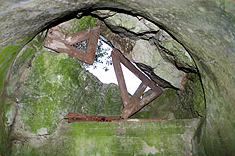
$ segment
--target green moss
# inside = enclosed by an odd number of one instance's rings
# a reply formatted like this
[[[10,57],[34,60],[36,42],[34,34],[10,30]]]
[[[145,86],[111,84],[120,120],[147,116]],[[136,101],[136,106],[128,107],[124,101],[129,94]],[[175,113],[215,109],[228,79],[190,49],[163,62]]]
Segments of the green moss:
[[[56,129],[58,122],[69,112],[73,112],[117,116],[121,113],[122,104],[117,85],[109,85],[105,86],[95,77],[91,74],[85,71],[78,61],[64,53],[55,53],[42,48],[40,41],[37,37],[31,41],[17,59],[13,71],[11,85],[9,87],[9,95],[14,93],[19,100],[20,113],[19,113],[27,131],[36,134],[51,134]],[[25,80],[21,80],[21,76],[24,71],[30,69],[30,72],[25,76]],[[23,85],[19,83],[19,80],[23,81]],[[37,54],[33,58],[35,51]]]
[[[188,79],[185,86],[187,92],[187,88],[191,89],[193,92],[192,96],[190,97],[192,98],[191,100],[193,104],[193,108],[192,106],[193,111],[195,114],[195,116],[205,116],[206,114],[206,108],[204,96],[205,96],[204,93],[201,83],[197,74],[193,73],[188,73],[187,78]]]
[[[12,62],[12,61],[16,55],[22,48],[22,46],[18,45],[12,45],[8,46],[0,50],[0,94],[2,91],[2,89],[6,73],[8,68]]]
[[[54,131],[55,126],[61,118],[60,116],[65,116],[69,109],[72,101],[76,98],[76,92],[79,88],[78,81],[79,74],[81,69],[81,66],[76,60],[69,57],[63,53],[59,54],[48,52],[40,53],[32,63],[32,67],[25,84],[26,95],[24,101],[24,106],[25,108],[22,113],[24,117],[23,118],[24,123],[30,127],[30,131],[36,134],[38,130],[42,128],[46,128],[49,134]]]
[[[99,23],[98,19],[93,17],[89,15],[90,16],[83,16],[79,19],[75,18],[70,21],[67,22],[69,23],[63,23],[60,25],[58,27],[61,32],[66,35],[78,32],[84,30],[89,29],[87,28],[98,26],[99,24]]]
[[[185,141],[189,141],[192,136],[198,121],[197,119],[192,119],[190,120],[183,120],[165,121],[133,122],[90,123],[85,122],[75,123],[70,123],[70,124],[63,122],[55,135],[49,136],[47,140],[39,141],[36,145],[33,140],[29,140],[23,144],[19,142],[14,145],[12,155],[18,155],[26,156],[37,155],[35,156],[72,155],[74,156],[79,155],[88,156],[92,155],[113,156],[123,155],[128,156],[135,155],[139,156],[146,155],[166,156],[171,155],[187,155],[191,150],[185,142]],[[185,137],[186,133],[188,137]]]
[[[103,88],[103,91],[104,97],[101,109],[99,110],[99,114],[102,115],[114,116],[119,117],[120,112],[121,114],[122,106],[122,101],[120,97],[120,93],[119,90],[116,85],[114,85],[110,84],[112,85],[107,85],[107,86]]]
[[[5,110],[5,100],[4,102],[5,97],[2,96],[6,95],[2,93],[4,84],[4,81],[6,77],[7,72],[12,63],[13,60],[17,54],[22,48],[22,45],[21,45],[15,44],[17,45],[10,45],[5,47],[0,50],[0,96],[1,94],[0,101],[0,128],[1,132],[0,133],[0,154],[6,154],[7,152],[8,147],[7,142],[7,131],[5,131]]]
[[[97,26],[97,19],[89,15],[90,16],[84,16],[80,19],[77,21],[73,21],[77,24],[75,24],[74,32],[78,32],[79,31],[88,29],[89,27],[93,27]]]

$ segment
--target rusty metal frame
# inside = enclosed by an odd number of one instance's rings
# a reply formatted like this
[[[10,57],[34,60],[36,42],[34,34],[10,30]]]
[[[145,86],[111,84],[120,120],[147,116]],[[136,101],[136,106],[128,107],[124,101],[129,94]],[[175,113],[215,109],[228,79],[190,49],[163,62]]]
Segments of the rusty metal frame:
[[[68,55],[77,59],[91,65],[94,63],[96,50],[100,33],[100,28],[99,26],[97,27],[89,28],[89,29],[81,31],[77,33],[70,35],[66,36],[59,31],[57,30],[49,29],[44,44],[44,46],[50,49],[54,50],[58,52],[63,52],[68,54]],[[88,40],[87,51],[85,52],[74,47],[72,45],[82,41],[85,41],[83,40]]]
[[[119,88],[123,103],[123,110],[120,116],[122,118],[126,119],[138,111],[157,97],[161,95],[163,91],[151,80],[146,76],[139,70],[128,60],[126,59],[120,51],[114,48],[111,55],[112,57],[114,68],[118,82]],[[130,99],[128,94],[126,85],[121,66],[121,63],[125,66],[132,72],[142,81],[138,88],[134,94]],[[153,91],[153,92],[146,96],[142,98],[141,98],[143,93],[147,87],[148,85]]]
[[[120,92],[123,104],[123,110],[120,117],[126,119],[138,111],[157,97],[161,95],[163,91],[151,80],[146,76],[138,69],[127,59],[123,55],[119,50],[114,48],[111,55],[112,57],[115,72],[118,82]],[[66,53],[70,56],[75,58],[79,60],[92,65],[94,63],[96,50],[100,33],[100,26],[84,30],[74,34],[66,36],[59,31],[53,29],[49,29],[44,44],[44,46],[50,49],[54,50],[58,52],[62,52]],[[121,63],[129,69],[133,73],[142,81],[138,88],[132,97],[129,96],[126,85],[121,66]],[[84,121],[103,121],[101,120],[107,121],[116,120],[116,118],[100,116],[87,115],[81,114],[72,113],[68,115],[69,122]],[[72,45],[85,40],[88,40],[88,44],[87,47],[86,52],[76,48]],[[149,86],[153,92],[146,96],[141,98],[145,90]]]

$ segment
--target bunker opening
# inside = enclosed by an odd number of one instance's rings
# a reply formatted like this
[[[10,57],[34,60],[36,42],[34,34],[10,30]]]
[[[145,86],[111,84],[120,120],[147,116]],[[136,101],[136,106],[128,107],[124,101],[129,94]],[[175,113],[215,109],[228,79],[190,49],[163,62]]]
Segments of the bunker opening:
[[[97,10],[88,14],[78,14],[78,17],[60,24],[42,32],[35,37],[19,54],[12,68],[10,81],[7,89],[10,94],[8,96],[9,103],[7,104],[8,114],[18,114],[23,120],[29,131],[36,133],[42,128],[46,127],[46,133],[53,133],[60,119],[67,118],[69,122],[86,121],[119,121],[124,118],[127,121],[133,121],[154,120],[187,119],[201,117],[205,115],[205,106],[204,95],[196,67],[192,59],[183,46],[173,39],[170,35],[153,23],[140,16],[135,17],[124,13],[120,13],[107,10]],[[9,118],[8,124],[12,125],[15,119]],[[16,107],[22,108],[18,113]]]
[[[0,155],[79,155],[234,155],[234,135],[231,131],[234,127],[234,108],[232,104],[234,100],[234,83],[233,78],[234,60],[233,54],[234,18],[232,14],[234,8],[234,1],[213,0],[209,2],[195,1],[175,1],[159,0],[146,2],[137,0],[129,1],[109,1],[103,0],[73,1],[61,0],[40,2],[28,0],[2,0],[0,6],[1,25],[0,72]],[[92,36],[86,35],[83,41],[77,41],[65,47],[56,38],[55,43],[60,44],[62,48],[68,48],[66,53],[47,48],[43,45],[48,32],[57,26],[58,35],[63,34],[64,41],[70,35],[88,31],[100,26],[100,34],[114,46],[110,55],[104,56],[117,58],[115,66],[112,58],[109,63],[124,71],[123,67],[133,66],[164,92],[132,115],[135,108],[130,104],[137,100],[137,105],[150,94],[154,95],[153,86],[147,91],[143,91],[147,85],[142,83],[142,78],[132,94],[124,84],[120,89],[119,84],[101,82],[90,70],[94,68],[99,74],[98,65],[89,68],[83,61],[77,61],[82,58],[88,62],[101,59],[98,53],[86,57],[92,50],[87,47]],[[121,83],[128,85],[127,78],[133,79],[123,73],[118,75]],[[101,69],[106,73],[111,70],[104,60]],[[68,49],[75,49],[77,56],[71,56]],[[166,121],[157,121],[160,119],[170,119]],[[207,110],[205,114],[205,101]],[[152,118],[156,121],[148,121]],[[203,85],[205,90],[205,96],[203,90]],[[64,25],[59,25],[65,21]]]

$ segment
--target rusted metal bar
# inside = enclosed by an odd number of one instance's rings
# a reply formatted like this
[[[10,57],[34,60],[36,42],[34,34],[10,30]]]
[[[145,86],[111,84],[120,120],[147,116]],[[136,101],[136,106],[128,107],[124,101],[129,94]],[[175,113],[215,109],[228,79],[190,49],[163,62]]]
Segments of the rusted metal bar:
[[[66,120],[67,118],[69,123],[74,122],[109,122],[117,120],[120,120],[120,118],[112,117],[105,116],[101,116],[97,115],[98,116],[85,114],[79,113],[69,113],[65,118]]]
[[[66,43],[71,45],[81,41],[85,40],[89,38],[89,35],[91,31],[91,29],[86,29],[88,30],[84,30],[70,35],[66,36],[65,41],[64,39],[65,43]]]
[[[113,54],[115,53],[113,53],[111,54],[114,67],[115,72],[117,79],[120,92],[120,93],[122,100],[124,109],[127,105],[129,101],[129,100],[126,84],[124,79],[123,72],[121,67],[120,60],[116,58],[117,57]]]
[[[147,77],[133,65],[130,61],[126,59],[120,51],[114,48],[112,52],[116,57],[117,58],[119,59],[121,63],[127,67],[127,68],[141,80],[145,83],[147,83],[149,87],[155,91],[159,92],[159,93],[161,92],[162,94],[162,89],[156,86],[156,84],[151,80]]]
[[[64,35],[60,32],[56,30],[50,29],[47,34],[47,36],[44,43],[44,46],[50,49],[54,50],[58,52],[63,52],[68,54],[69,56],[74,57],[79,60],[89,64],[93,64],[95,59],[95,55],[99,37],[100,33],[100,27],[98,26],[99,27],[94,27],[77,33],[70,35],[66,36]],[[87,51],[85,52],[76,48],[71,45],[73,45],[84,40],[88,40],[87,49]]]
[[[159,96],[161,95],[155,92],[152,92],[151,94],[145,97],[138,103],[136,103],[135,107],[132,107],[128,113],[130,114],[128,115],[125,114],[123,117],[124,118],[128,118],[126,117],[131,116],[137,112],[141,109],[146,105],[150,103],[152,101]]]
[[[128,107],[123,108],[123,110],[120,116],[123,118],[127,118],[132,112],[138,103],[140,103],[141,99],[142,98],[140,98],[147,87],[147,86],[143,84],[143,81],[139,86],[138,88],[134,94],[131,98],[127,106]]]
[[[87,54],[86,61],[90,63],[91,64],[93,64],[95,59],[95,55],[97,47],[98,41],[100,34],[100,27],[93,27],[95,28],[91,29],[91,33],[89,33],[89,39],[87,49]]]
[[[134,66],[131,62],[127,60],[119,50],[115,49],[113,49],[112,54],[112,58],[115,71],[118,81],[120,92],[122,99],[124,107],[122,112],[120,116],[125,119],[126,119],[138,111],[153,100],[154,99],[162,94],[162,89],[160,88],[152,81]],[[121,62],[124,65],[139,78],[142,82],[134,94],[130,99],[128,96],[128,94],[121,66]],[[153,91],[150,95],[145,97],[142,100],[141,97],[148,85]]]
[[[130,122],[147,121],[155,121],[170,120],[167,118],[163,118],[147,119],[122,119],[114,117],[104,116],[96,116],[87,114],[77,113],[69,113],[65,118],[66,120],[67,118],[69,123],[78,122]]]

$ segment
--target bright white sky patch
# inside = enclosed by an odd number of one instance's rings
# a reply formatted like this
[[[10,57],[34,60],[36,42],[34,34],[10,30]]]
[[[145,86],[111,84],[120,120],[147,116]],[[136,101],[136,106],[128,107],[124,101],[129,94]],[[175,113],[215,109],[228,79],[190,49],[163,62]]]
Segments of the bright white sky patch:
[[[109,84],[110,83],[114,83],[118,85],[117,79],[116,76],[113,65],[108,65],[108,71],[106,71],[103,69],[104,65],[100,63],[98,63],[97,62],[95,70],[93,65],[86,67],[86,71],[87,70],[94,75],[103,83]],[[132,72],[123,65],[121,64],[122,69],[123,71],[124,77],[126,84],[128,92],[132,95],[133,95],[139,86],[141,82],[141,80],[135,76]],[[107,57],[101,57],[100,60],[104,62],[106,62]],[[105,51],[109,54],[106,56],[110,56],[111,54],[112,49],[108,51]],[[103,42],[103,46],[107,47],[108,46],[107,44]],[[149,89],[148,87],[147,90]]]
[[[97,64],[97,68],[95,69],[91,66],[87,68],[86,69],[94,75],[103,83],[108,83],[106,84],[113,83],[118,84],[117,81],[117,80],[113,65],[111,65],[110,64],[108,72],[103,69],[102,70],[102,66],[98,65]],[[132,72],[128,70],[125,66],[121,65],[123,71],[126,84],[128,92],[133,95],[134,93],[137,89],[141,82]]]

